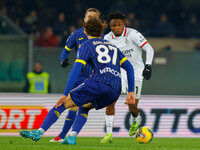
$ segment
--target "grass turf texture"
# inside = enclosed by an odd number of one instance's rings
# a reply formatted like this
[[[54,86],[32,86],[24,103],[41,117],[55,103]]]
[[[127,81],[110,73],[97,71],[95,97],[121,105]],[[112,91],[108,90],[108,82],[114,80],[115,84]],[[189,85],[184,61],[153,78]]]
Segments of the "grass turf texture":
[[[49,137],[43,137],[37,142],[33,142],[33,141],[29,139],[25,139],[21,137],[2,137],[4,136],[0,137],[0,150],[53,150],[65,150],[63,149],[72,150],[200,150],[200,138],[154,138],[152,142],[148,144],[140,144],[136,142],[135,138],[113,138],[113,142],[108,144],[101,144],[100,142],[101,138],[93,137],[78,137],[77,140],[77,144],[75,145],[59,145],[59,143],[49,143],[49,140],[53,138]]]

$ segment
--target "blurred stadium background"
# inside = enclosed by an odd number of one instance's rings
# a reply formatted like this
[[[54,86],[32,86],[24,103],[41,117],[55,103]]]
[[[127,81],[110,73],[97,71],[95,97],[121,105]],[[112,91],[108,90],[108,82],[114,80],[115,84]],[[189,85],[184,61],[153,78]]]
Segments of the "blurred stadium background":
[[[172,117],[176,116],[180,117],[180,113],[185,115],[180,127],[184,126],[184,133],[187,129],[189,135],[196,137],[200,136],[200,119],[199,117],[200,111],[199,107],[200,83],[200,1],[194,0],[123,0],[98,1],[84,0],[86,1],[76,0],[71,1],[63,0],[56,1],[42,0],[0,0],[0,93],[1,118],[0,126],[2,131],[9,129],[21,129],[12,123],[6,128],[6,121],[2,120],[3,111],[8,115],[14,105],[20,106],[25,105],[29,106],[34,105],[42,105],[48,109],[53,105],[59,95],[53,94],[54,101],[49,104],[48,99],[52,96],[46,95],[39,99],[40,95],[34,96],[19,94],[17,93],[23,93],[23,88],[25,84],[25,76],[28,71],[32,71],[34,62],[40,61],[45,71],[50,74],[51,81],[52,93],[62,93],[66,83],[68,75],[72,66],[74,59],[74,53],[70,53],[70,65],[67,69],[60,68],[60,55],[68,35],[76,29],[82,27],[82,20],[85,10],[90,7],[95,7],[99,9],[103,15],[102,17],[106,18],[107,14],[114,11],[120,11],[124,13],[128,16],[128,26],[135,28],[144,35],[155,50],[155,56],[152,66],[153,72],[151,80],[144,81],[142,95],[157,95],[155,96],[145,96],[141,97],[148,103],[141,104],[144,108],[144,113],[151,115],[157,112],[150,107],[155,105],[159,113],[170,114],[168,110],[183,110],[177,113],[171,111]],[[45,32],[50,32],[55,35],[56,39],[51,45],[41,45],[39,38]],[[178,135],[175,130],[169,130],[171,137]],[[100,119],[104,122],[104,111],[100,111]],[[119,122],[124,120],[128,111],[124,108],[125,114]],[[150,122],[149,126],[156,129],[156,125]],[[178,125],[172,122],[168,128]],[[165,126],[165,122],[163,122],[161,128]],[[192,125],[191,114],[194,120]],[[191,129],[185,127],[190,125]],[[169,101],[173,99],[175,103]],[[28,108],[24,108],[23,113]],[[162,108],[166,108],[163,113]],[[162,103],[163,98],[166,102]],[[183,95],[178,97],[174,95]],[[123,105],[123,101],[119,104]],[[169,95],[163,97],[162,95]],[[161,134],[164,136],[168,134]]]

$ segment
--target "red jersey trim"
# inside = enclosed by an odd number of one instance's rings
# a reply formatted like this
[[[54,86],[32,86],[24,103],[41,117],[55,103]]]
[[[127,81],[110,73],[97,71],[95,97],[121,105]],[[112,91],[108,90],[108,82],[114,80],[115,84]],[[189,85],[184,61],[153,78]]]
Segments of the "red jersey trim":
[[[125,36],[127,31],[127,28],[125,28],[124,31],[123,36]],[[115,37],[112,33],[112,39],[116,38]]]
[[[141,48],[147,43],[149,42],[147,41],[143,43],[140,47]]]
[[[125,30],[123,36],[127,35],[126,34],[127,29],[125,27]]]

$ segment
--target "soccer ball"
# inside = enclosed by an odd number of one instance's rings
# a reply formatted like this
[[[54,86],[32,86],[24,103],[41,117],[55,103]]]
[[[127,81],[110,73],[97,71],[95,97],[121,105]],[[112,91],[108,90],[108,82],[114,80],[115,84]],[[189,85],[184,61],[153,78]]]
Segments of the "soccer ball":
[[[141,127],[137,129],[136,134],[136,140],[137,142],[142,144],[145,143],[146,144],[152,141],[153,137],[153,133],[151,129],[148,127]]]

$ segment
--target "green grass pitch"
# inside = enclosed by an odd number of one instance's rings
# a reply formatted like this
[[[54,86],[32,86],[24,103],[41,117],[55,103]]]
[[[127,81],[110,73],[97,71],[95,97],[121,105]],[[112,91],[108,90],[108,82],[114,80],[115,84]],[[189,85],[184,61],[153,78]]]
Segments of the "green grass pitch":
[[[152,142],[148,144],[138,144],[135,139],[136,138],[113,138],[113,142],[108,144],[102,144],[99,142],[101,138],[99,137],[78,137],[77,140],[77,144],[75,145],[59,145],[59,143],[49,143],[49,140],[53,138],[49,137],[43,137],[37,142],[33,142],[33,141],[29,139],[25,139],[21,137],[5,137],[1,136],[0,139],[0,150],[200,150],[200,138],[154,138]]]

